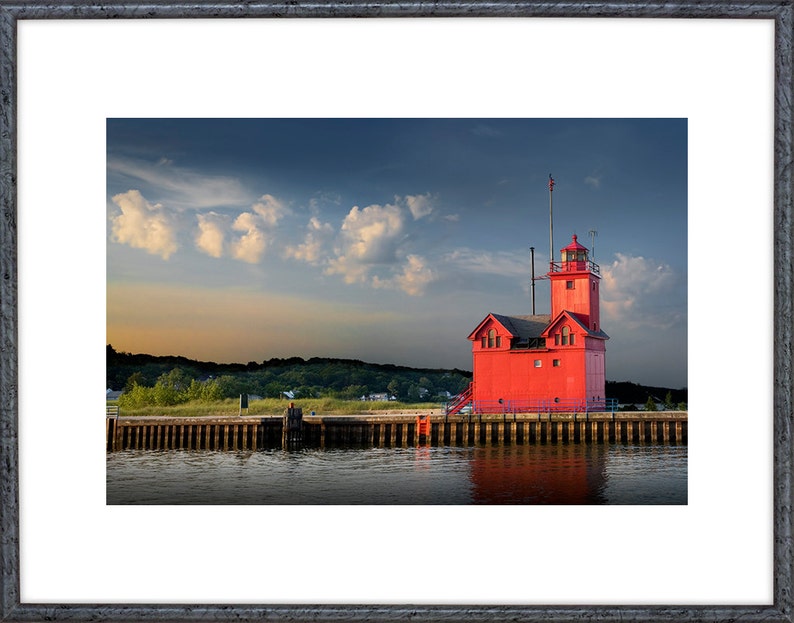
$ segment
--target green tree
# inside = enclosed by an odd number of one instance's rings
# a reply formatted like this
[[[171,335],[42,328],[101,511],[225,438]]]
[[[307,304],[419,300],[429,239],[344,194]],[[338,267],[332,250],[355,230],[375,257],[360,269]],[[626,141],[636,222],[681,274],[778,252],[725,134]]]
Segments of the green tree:
[[[180,368],[178,367],[173,369],[169,372],[163,374],[158,378],[157,383],[178,393],[188,390],[189,387],[192,380],[188,374]]]
[[[145,385],[145,377],[140,371],[136,371],[128,377],[123,390],[126,393],[131,392],[135,384],[136,385]]]
[[[652,396],[649,395],[644,408],[645,411],[657,411],[657,407],[655,402],[652,397]]]
[[[675,404],[673,400],[672,393],[669,389],[665,397],[664,402],[664,406],[665,410],[675,410]]]

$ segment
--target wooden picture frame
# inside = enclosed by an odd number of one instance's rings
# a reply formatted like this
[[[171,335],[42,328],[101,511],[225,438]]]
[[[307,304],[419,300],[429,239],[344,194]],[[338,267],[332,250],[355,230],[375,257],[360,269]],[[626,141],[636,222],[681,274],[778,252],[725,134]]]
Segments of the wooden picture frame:
[[[792,493],[792,421],[794,388],[792,384],[792,275],[794,231],[792,224],[792,109],[794,9],[793,1],[710,2],[678,1],[662,3],[621,1],[611,2],[399,2],[336,1],[303,5],[295,2],[121,2],[109,4],[81,1],[65,4],[0,0],[0,191],[3,217],[0,221],[0,487],[0,557],[3,567],[0,608],[3,621],[71,620],[232,621],[395,621],[588,620],[609,621],[755,621],[792,623]],[[773,605],[724,605],[608,606],[583,604],[575,606],[473,605],[195,604],[49,604],[23,603],[20,598],[19,427],[19,358],[17,198],[17,26],[21,20],[230,18],[323,18],[484,17],[746,19],[769,19],[775,22],[774,174],[774,253],[779,265],[774,284],[774,454],[773,458],[774,516]]]

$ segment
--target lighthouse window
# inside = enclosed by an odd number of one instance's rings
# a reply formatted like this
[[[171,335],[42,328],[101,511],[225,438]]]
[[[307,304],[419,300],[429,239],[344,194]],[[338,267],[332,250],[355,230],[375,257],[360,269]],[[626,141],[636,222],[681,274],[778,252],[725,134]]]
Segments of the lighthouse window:
[[[575,339],[575,335],[573,334],[571,334],[569,343],[570,345],[574,345]]]
[[[566,326],[562,328],[562,342],[561,340],[562,345],[568,345],[569,343],[570,335],[570,331],[569,327]]]
[[[496,336],[496,347],[499,348],[501,347],[501,336]]]
[[[484,335],[481,340],[481,346],[482,348],[486,348],[487,344],[487,339]]]
[[[496,338],[495,330],[491,329],[488,333],[488,346],[489,348],[493,348],[495,344],[495,336]]]
[[[554,359],[553,362],[553,367],[560,367],[561,365],[561,360],[559,359]]]
[[[559,335],[558,333],[554,335],[554,340],[556,346],[560,345],[560,333]]]
[[[566,281],[566,289],[574,289],[574,281]]]
[[[534,367],[538,368],[542,367],[542,360],[537,359],[535,360],[534,361]]]

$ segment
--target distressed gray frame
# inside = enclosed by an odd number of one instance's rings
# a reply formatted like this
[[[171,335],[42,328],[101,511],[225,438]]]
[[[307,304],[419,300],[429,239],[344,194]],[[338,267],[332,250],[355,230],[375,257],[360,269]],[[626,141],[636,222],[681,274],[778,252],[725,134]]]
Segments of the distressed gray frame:
[[[475,2],[441,1],[437,2],[337,0],[328,2],[275,1],[210,2],[194,1],[62,2],[0,0],[0,204],[3,208],[0,223],[0,557],[2,564],[0,607],[1,621],[85,620],[196,621],[486,621],[505,619],[516,621],[737,621],[792,622],[792,458],[792,367],[792,243],[794,235],[792,228],[792,112],[794,0],[766,1],[712,1],[632,2],[628,0],[583,2],[497,1]],[[16,136],[16,28],[18,19],[66,19],[380,17],[586,17],[775,19],[774,257],[777,263],[774,285],[775,332],[774,355],[774,593],[774,605],[712,606],[575,606],[289,605],[177,605],[37,604],[20,602],[18,475],[18,398]]]

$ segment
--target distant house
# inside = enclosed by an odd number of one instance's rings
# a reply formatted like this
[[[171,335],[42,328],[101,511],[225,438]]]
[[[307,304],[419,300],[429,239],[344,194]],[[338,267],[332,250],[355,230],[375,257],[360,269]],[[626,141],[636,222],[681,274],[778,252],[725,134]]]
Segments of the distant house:
[[[106,400],[116,400],[122,395],[123,391],[115,391],[107,388],[106,393]]]
[[[295,398],[295,393],[292,391],[283,391],[281,395],[291,400]]]
[[[396,400],[396,397],[387,393],[375,393],[359,397],[361,401],[392,401]]]

